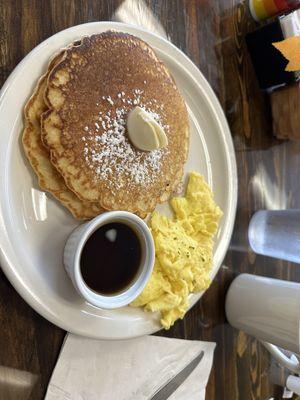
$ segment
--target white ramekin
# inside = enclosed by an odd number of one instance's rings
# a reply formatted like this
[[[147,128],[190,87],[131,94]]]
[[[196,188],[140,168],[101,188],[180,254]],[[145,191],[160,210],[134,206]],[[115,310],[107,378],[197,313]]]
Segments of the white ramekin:
[[[70,235],[66,243],[64,251],[64,264],[67,272],[77,292],[88,302],[98,307],[109,309],[118,308],[129,304],[140,294],[145,287],[152,273],[155,257],[155,252],[153,239],[150,231],[146,223],[136,215],[129,212],[121,211],[110,211],[96,217],[92,220],[77,227]],[[86,242],[91,235],[101,226],[113,222],[121,222],[126,224],[132,228],[136,233],[140,240],[142,248],[142,255],[140,271],[130,286],[123,291],[114,295],[103,295],[95,292],[87,286],[82,277],[80,269],[80,260],[82,251]],[[99,253],[99,261],[101,264],[101,253]]]

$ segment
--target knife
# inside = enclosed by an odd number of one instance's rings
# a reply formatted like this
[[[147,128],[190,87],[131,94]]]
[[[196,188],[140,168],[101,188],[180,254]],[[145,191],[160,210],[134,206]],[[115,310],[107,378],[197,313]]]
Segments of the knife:
[[[170,380],[156,391],[156,393],[148,400],[165,400],[169,398],[177,389],[190,375],[198,365],[202,359],[204,355],[204,351],[202,351],[177,374]]]

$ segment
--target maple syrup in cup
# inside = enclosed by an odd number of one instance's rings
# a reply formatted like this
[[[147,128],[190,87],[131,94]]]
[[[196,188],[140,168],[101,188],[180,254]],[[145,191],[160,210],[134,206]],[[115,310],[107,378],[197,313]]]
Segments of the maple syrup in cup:
[[[139,237],[131,227],[126,224],[118,222],[113,222],[101,226],[88,239],[82,251],[80,262],[80,269],[82,277],[88,287],[98,293],[108,295],[118,293],[128,287],[138,273],[142,255],[142,247]]]
[[[109,309],[122,307],[130,303],[142,292],[150,277],[153,269],[155,254],[153,239],[150,230],[144,221],[132,213],[121,211],[113,211],[102,214],[91,221],[77,227],[72,233],[67,241],[64,252],[64,263],[67,271],[77,292],[87,301],[96,306]]]

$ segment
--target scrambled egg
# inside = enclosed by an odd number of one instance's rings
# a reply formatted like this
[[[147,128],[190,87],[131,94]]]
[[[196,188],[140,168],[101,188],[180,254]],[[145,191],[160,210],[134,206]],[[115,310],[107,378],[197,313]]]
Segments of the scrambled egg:
[[[183,318],[189,306],[188,298],[189,294],[199,292],[207,288],[210,283],[210,273],[212,265],[213,249],[213,238],[218,228],[218,223],[222,215],[222,210],[214,203],[212,192],[202,176],[194,171],[189,174],[189,180],[185,197],[176,197],[171,199],[170,203],[174,212],[174,218],[171,219],[156,212],[152,216],[150,222],[150,228],[154,239],[156,254],[154,269],[151,277],[145,289],[141,294],[131,305],[135,307],[143,306],[146,311],[161,312],[161,324],[168,330],[178,318]]]

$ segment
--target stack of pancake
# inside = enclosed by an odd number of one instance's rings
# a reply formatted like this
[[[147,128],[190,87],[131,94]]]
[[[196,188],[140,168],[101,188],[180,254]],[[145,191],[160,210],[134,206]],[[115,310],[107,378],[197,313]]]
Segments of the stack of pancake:
[[[25,108],[25,128],[23,134],[23,147],[32,167],[37,175],[41,189],[48,191],[78,219],[89,219],[106,210],[127,210],[144,217],[155,208],[157,204],[167,200],[181,181],[183,174],[183,167],[188,154],[189,136],[188,116],[185,103],[165,65],[156,56],[151,47],[135,36],[115,31],[109,31],[89,37],[85,37],[62,50],[50,61],[47,72],[40,79]],[[168,147],[148,152],[139,150],[131,144],[127,135],[126,120],[128,112],[138,105],[151,114],[163,128],[168,138]]]

